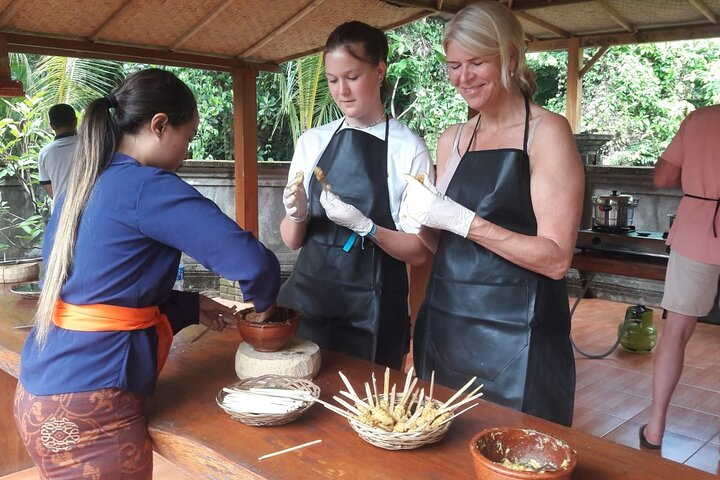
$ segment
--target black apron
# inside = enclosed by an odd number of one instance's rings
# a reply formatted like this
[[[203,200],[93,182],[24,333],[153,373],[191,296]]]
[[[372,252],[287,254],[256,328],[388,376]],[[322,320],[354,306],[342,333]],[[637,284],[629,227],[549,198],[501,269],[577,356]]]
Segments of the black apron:
[[[322,348],[340,352],[399,369],[409,346],[408,283],[405,264],[391,257],[368,239],[358,237],[348,252],[343,249],[353,232],[330,221],[318,199],[323,188],[312,175],[309,186],[310,209],[305,242],[290,277],[281,288],[277,303],[302,313],[298,336],[315,342]],[[332,191],[345,202],[354,206],[379,226],[395,230],[390,208],[387,176],[389,119],[386,118],[385,141],[365,132],[351,128],[337,129],[317,164],[324,172]]]
[[[435,257],[424,303],[420,310],[414,337],[414,359],[419,376],[427,380],[434,369],[437,383],[454,388],[462,387],[473,375],[478,377],[477,384],[483,384],[484,399],[568,426],[572,423],[575,382],[574,358],[569,338],[570,324],[567,292],[564,279],[557,281],[518,266],[471,241],[443,230]],[[447,196],[491,222],[515,232],[536,236],[537,228],[530,193],[530,172],[527,151],[529,104],[526,98],[526,116],[523,149],[502,149],[483,151],[469,151],[464,154],[447,189]]]

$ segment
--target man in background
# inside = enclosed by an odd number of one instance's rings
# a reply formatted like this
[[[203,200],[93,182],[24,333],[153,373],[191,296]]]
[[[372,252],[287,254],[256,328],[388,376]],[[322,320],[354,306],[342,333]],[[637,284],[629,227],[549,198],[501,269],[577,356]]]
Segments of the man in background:
[[[77,141],[77,120],[75,110],[68,104],[58,104],[51,107],[48,113],[50,125],[55,133],[55,137],[53,141],[42,148],[39,154],[39,180],[50,197],[57,198],[65,192],[68,184],[69,174]]]

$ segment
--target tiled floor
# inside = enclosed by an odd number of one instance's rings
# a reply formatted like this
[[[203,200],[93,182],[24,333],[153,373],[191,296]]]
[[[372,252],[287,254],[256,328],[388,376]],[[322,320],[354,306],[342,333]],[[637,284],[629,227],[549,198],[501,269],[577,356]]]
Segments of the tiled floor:
[[[699,323],[686,351],[685,366],[680,382],[672,399],[662,450],[652,453],[718,475],[720,470],[720,326]],[[576,352],[577,380],[575,406],[574,428],[635,448],[639,448],[638,428],[648,420],[651,391],[653,353],[646,355],[628,354],[619,347],[604,359],[588,359]],[[624,318],[627,305],[598,299],[583,299],[575,312],[572,329],[574,342],[587,353],[605,352],[616,339],[618,325]],[[654,311],[654,324],[661,332],[664,322],[659,308]]]

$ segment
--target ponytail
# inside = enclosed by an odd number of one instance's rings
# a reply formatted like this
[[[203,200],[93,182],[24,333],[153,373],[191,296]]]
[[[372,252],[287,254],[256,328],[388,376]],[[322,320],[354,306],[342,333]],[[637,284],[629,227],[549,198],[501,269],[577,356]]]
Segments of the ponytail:
[[[60,292],[72,268],[73,254],[77,231],[81,216],[97,178],[107,166],[118,141],[117,134],[110,113],[110,104],[105,97],[94,100],[87,108],[79,132],[79,141],[74,155],[69,184],[64,199],[50,255],[44,270],[44,282],[35,318],[37,343],[42,348],[46,342],[56,303],[60,296]]]
[[[62,289],[72,269],[75,244],[81,218],[99,176],[109,165],[123,135],[135,133],[157,113],[167,113],[170,125],[179,125],[197,116],[197,108],[194,96],[187,86],[172,73],[158,69],[147,69],[130,76],[117,91],[95,100],[88,105],[79,132],[79,138],[73,160],[69,183],[58,221],[52,248],[45,269],[43,287],[34,319],[36,327],[36,342],[41,349],[45,346],[53,320],[54,310]]]

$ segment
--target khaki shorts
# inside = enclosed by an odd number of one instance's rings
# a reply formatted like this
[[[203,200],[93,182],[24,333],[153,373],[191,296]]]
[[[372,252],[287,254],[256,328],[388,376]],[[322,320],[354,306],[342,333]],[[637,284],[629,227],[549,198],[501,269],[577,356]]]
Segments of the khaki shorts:
[[[671,251],[666,273],[664,292],[661,305],[666,310],[688,316],[701,317],[706,315],[712,310],[718,290],[718,283],[720,276],[720,265],[714,265],[702,263],[683,256],[675,252]]]

